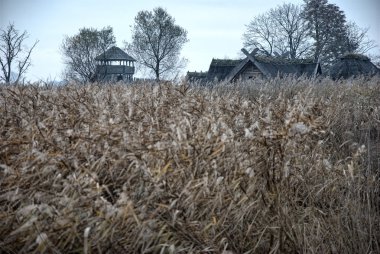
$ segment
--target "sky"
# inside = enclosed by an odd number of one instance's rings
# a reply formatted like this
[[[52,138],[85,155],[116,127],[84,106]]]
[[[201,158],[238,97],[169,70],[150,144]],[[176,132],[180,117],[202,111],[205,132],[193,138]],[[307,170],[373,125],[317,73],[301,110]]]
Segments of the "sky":
[[[175,18],[176,23],[187,30],[189,42],[185,44],[181,55],[189,61],[184,71],[207,71],[212,58],[238,58],[243,45],[242,36],[246,29],[246,25],[256,16],[284,3],[304,4],[302,0],[166,0],[28,0],[0,0],[0,28],[4,29],[10,23],[14,23],[15,27],[21,31],[26,30],[30,35],[26,43],[30,46],[37,40],[39,41],[32,54],[32,65],[28,71],[26,79],[33,81],[45,80],[61,80],[64,67],[63,59],[60,49],[64,37],[77,34],[80,28],[89,27],[100,29],[107,26],[113,27],[117,44],[120,48],[124,47],[124,41],[131,41],[131,32],[135,17],[140,10],[152,10],[159,6],[165,8],[169,14]],[[345,12],[347,20],[356,22],[360,27],[369,27],[369,36],[380,45],[380,0],[328,0],[337,5]],[[380,47],[371,53],[380,55]]]

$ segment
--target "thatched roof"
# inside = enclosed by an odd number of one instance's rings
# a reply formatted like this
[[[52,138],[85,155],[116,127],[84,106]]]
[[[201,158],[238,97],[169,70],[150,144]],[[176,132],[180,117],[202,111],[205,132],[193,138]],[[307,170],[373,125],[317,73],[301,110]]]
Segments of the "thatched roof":
[[[265,63],[276,64],[280,65],[297,64],[315,64],[314,60],[312,59],[287,59],[279,57],[268,56],[258,55],[254,55],[255,59],[260,62]]]
[[[380,74],[380,70],[371,62],[369,58],[363,55],[357,54],[347,54],[340,57],[330,69],[329,73],[331,78],[335,79],[355,77],[360,75],[371,76],[378,74]]]
[[[102,61],[108,60],[109,61],[136,61],[134,58],[129,55],[119,48],[115,46],[113,46],[105,52],[96,57],[95,60]]]
[[[199,82],[204,83],[202,82],[207,82],[207,76],[208,72],[189,72],[188,70],[186,77],[187,80],[191,82]]]
[[[219,81],[224,80],[227,76],[242,60],[221,59],[212,59],[209,69],[207,77],[208,81]]]

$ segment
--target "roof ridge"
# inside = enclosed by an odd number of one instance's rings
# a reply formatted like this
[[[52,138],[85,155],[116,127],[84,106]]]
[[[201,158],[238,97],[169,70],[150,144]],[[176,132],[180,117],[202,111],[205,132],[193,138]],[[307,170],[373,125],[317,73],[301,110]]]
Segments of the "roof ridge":
[[[316,64],[316,63],[313,58],[297,59],[287,59],[270,56],[254,56],[256,60],[260,62],[267,63],[282,65],[291,64]]]

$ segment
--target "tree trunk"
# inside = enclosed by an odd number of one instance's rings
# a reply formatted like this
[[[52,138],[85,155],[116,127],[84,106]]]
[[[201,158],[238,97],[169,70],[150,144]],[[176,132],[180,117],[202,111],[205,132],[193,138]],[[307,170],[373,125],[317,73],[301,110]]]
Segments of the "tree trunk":
[[[11,63],[12,62],[8,61],[8,72],[5,76],[5,80],[6,84],[9,84],[10,83],[11,69]]]
[[[156,80],[157,81],[161,80],[160,79],[160,71],[159,73],[160,69],[160,64],[157,60],[156,66],[154,72],[155,70]]]

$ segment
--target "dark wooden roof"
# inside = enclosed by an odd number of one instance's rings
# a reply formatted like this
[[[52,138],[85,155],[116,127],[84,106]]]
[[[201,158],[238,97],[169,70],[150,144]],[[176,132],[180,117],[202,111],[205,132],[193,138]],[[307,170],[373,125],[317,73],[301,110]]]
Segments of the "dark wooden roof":
[[[113,46],[105,52],[96,57],[95,60],[102,61],[108,60],[109,61],[136,61],[135,59],[119,48],[115,46]]]
[[[362,75],[371,76],[378,74],[380,74],[380,70],[371,62],[369,58],[363,55],[357,54],[347,54],[342,56],[334,63],[330,69],[329,73],[331,78],[335,79],[344,78],[348,78]]]

